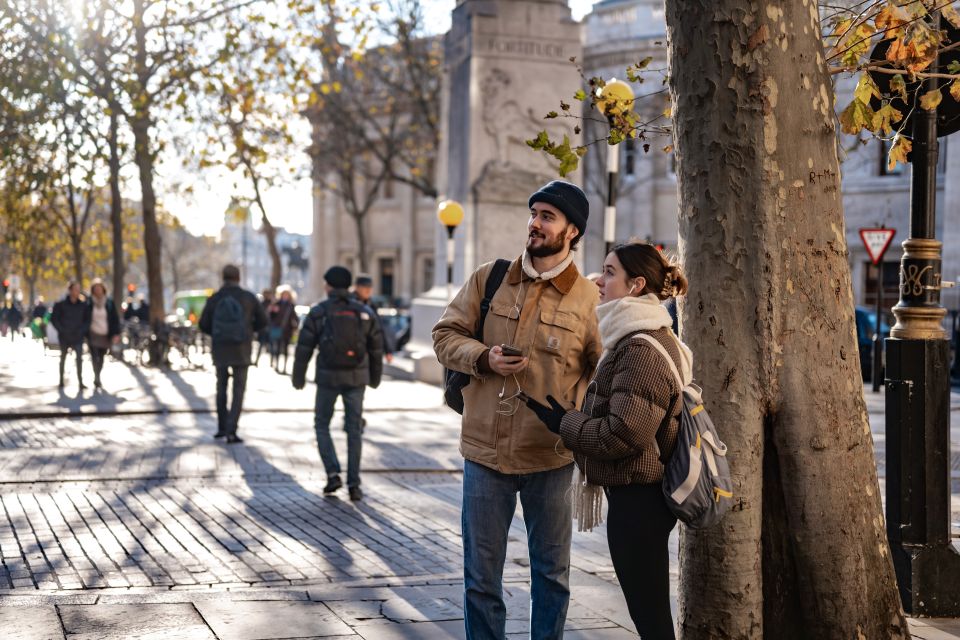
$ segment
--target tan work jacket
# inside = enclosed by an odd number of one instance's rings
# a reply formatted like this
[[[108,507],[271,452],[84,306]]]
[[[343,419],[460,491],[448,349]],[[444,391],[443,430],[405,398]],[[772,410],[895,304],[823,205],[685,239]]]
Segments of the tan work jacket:
[[[503,473],[518,474],[550,470],[569,464],[573,458],[560,441],[516,395],[519,388],[530,397],[546,405],[546,395],[552,395],[567,408],[579,406],[590,378],[602,352],[595,309],[598,301],[596,285],[580,275],[574,263],[550,281],[534,280],[525,274],[519,258],[513,261],[500,287],[494,296],[484,325],[483,342],[477,341],[474,336],[487,277],[494,263],[483,264],[470,278],[447,308],[433,330],[434,347],[440,362],[447,368],[471,374],[473,378],[463,391],[464,401],[460,449],[465,458]],[[531,359],[525,370],[506,378],[493,373],[483,374],[476,363],[493,346],[507,343],[519,348]]]

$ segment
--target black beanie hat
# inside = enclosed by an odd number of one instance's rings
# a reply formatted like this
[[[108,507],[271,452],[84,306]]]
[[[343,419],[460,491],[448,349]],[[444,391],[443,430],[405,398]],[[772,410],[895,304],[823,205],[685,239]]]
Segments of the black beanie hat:
[[[530,197],[528,204],[532,209],[534,203],[541,202],[551,204],[562,212],[567,218],[569,222],[575,225],[579,232],[578,238],[583,238],[589,213],[589,203],[583,191],[577,186],[566,181],[554,180],[545,185]]]
[[[352,283],[352,274],[348,269],[342,266],[332,266],[324,274],[324,281],[331,287],[335,289],[348,289]]]

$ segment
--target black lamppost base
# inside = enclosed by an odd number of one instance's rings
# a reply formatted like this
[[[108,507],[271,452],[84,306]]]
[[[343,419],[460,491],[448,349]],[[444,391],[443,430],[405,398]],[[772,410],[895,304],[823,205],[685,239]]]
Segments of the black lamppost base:
[[[886,525],[902,603],[907,614],[937,617],[960,617],[960,554],[952,547],[950,533],[949,341],[943,339],[935,340],[889,338],[886,342],[887,355],[886,388]]]

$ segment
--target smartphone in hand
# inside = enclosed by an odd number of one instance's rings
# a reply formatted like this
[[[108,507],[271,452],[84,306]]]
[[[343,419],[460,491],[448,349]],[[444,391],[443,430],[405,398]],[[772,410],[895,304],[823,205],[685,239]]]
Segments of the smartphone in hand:
[[[502,355],[509,357],[523,357],[523,352],[519,349],[513,346],[505,344],[501,344]]]

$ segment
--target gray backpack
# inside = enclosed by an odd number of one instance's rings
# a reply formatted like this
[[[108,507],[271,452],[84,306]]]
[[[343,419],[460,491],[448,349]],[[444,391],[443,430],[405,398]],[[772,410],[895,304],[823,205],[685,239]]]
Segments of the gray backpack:
[[[666,462],[662,486],[667,505],[673,514],[688,527],[699,529],[710,527],[720,521],[733,505],[733,487],[728,463],[726,459],[727,447],[719,438],[713,423],[703,405],[700,388],[693,384],[685,386],[673,360],[661,343],[648,334],[640,333],[637,337],[647,340],[664,356],[675,376],[681,389],[682,410],[675,449],[670,460]]]

